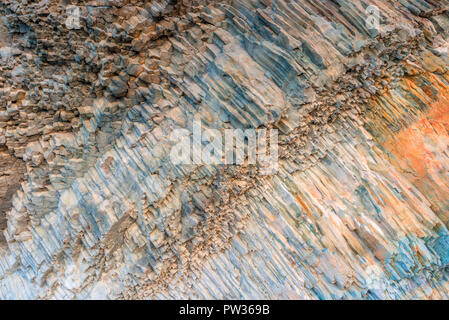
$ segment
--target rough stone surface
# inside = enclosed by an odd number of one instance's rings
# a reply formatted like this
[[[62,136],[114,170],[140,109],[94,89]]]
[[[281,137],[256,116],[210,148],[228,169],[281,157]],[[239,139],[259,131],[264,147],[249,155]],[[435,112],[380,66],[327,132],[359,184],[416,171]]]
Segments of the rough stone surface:
[[[142,1],[124,0],[72,1],[0,1],[0,241],[0,299],[123,299],[201,298],[382,299],[449,299],[449,231],[449,76],[448,72],[449,0],[427,0],[314,0]],[[279,172],[266,176],[257,166],[175,165],[170,161],[170,133],[179,128],[192,129],[192,119],[200,120],[204,129],[279,128]],[[80,25],[70,29],[66,23],[68,2],[80,7]],[[381,17],[378,31],[367,27],[368,5],[378,6]]]

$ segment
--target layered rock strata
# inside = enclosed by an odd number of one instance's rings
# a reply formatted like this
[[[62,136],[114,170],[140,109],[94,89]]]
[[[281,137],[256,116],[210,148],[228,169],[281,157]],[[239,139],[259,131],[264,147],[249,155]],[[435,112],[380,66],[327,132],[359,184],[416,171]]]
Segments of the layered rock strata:
[[[79,24],[68,25],[67,2],[52,0],[31,3],[3,0],[0,5],[0,84],[0,230],[0,297],[4,299],[228,298],[363,299],[448,299],[447,267],[449,263],[448,122],[448,1],[422,0],[380,1],[313,0],[285,1],[71,1],[80,10]],[[279,129],[279,172],[267,176],[254,165],[174,165],[170,159],[170,132],[183,128],[192,131],[193,118],[201,122],[203,129],[272,128]],[[378,29],[369,26],[370,6],[375,6],[381,14]]]

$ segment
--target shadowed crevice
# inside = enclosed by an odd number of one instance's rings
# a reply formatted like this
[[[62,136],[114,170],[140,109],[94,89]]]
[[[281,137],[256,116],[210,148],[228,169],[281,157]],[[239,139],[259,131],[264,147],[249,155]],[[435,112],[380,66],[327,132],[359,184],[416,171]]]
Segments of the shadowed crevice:
[[[6,216],[7,212],[11,209],[13,196],[20,187],[21,183],[25,178],[26,169],[24,161],[10,154],[6,148],[0,148],[0,244],[6,241],[2,232],[5,230],[7,221]]]

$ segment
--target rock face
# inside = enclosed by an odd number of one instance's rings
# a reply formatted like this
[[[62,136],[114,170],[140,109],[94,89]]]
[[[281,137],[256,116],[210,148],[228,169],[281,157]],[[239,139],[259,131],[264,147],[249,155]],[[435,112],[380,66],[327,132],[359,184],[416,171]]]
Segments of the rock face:
[[[146,299],[181,298],[258,299],[267,298],[310,299],[449,299],[449,56],[449,0],[429,0],[244,0],[210,1],[203,0],[153,1],[114,0],[92,1],[29,1],[1,0],[0,11],[0,298],[5,299]],[[194,118],[205,129],[279,129],[279,171],[267,175],[256,165],[173,164],[169,153],[175,142],[169,137],[177,128],[191,131]]]

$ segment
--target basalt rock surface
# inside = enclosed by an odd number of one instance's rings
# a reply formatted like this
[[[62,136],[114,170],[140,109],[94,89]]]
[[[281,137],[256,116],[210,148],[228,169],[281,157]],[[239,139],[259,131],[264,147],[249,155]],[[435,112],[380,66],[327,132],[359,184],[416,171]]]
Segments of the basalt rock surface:
[[[58,0],[35,1],[0,0],[0,299],[171,299],[178,298],[201,299],[449,299],[449,0],[222,0],[135,1],[131,0],[64,1]],[[194,118],[206,129],[279,129],[279,171],[268,175],[256,165],[175,164],[170,160],[171,134],[175,129],[191,129]],[[380,19],[376,27],[366,21],[373,18],[370,6],[378,9]]]

